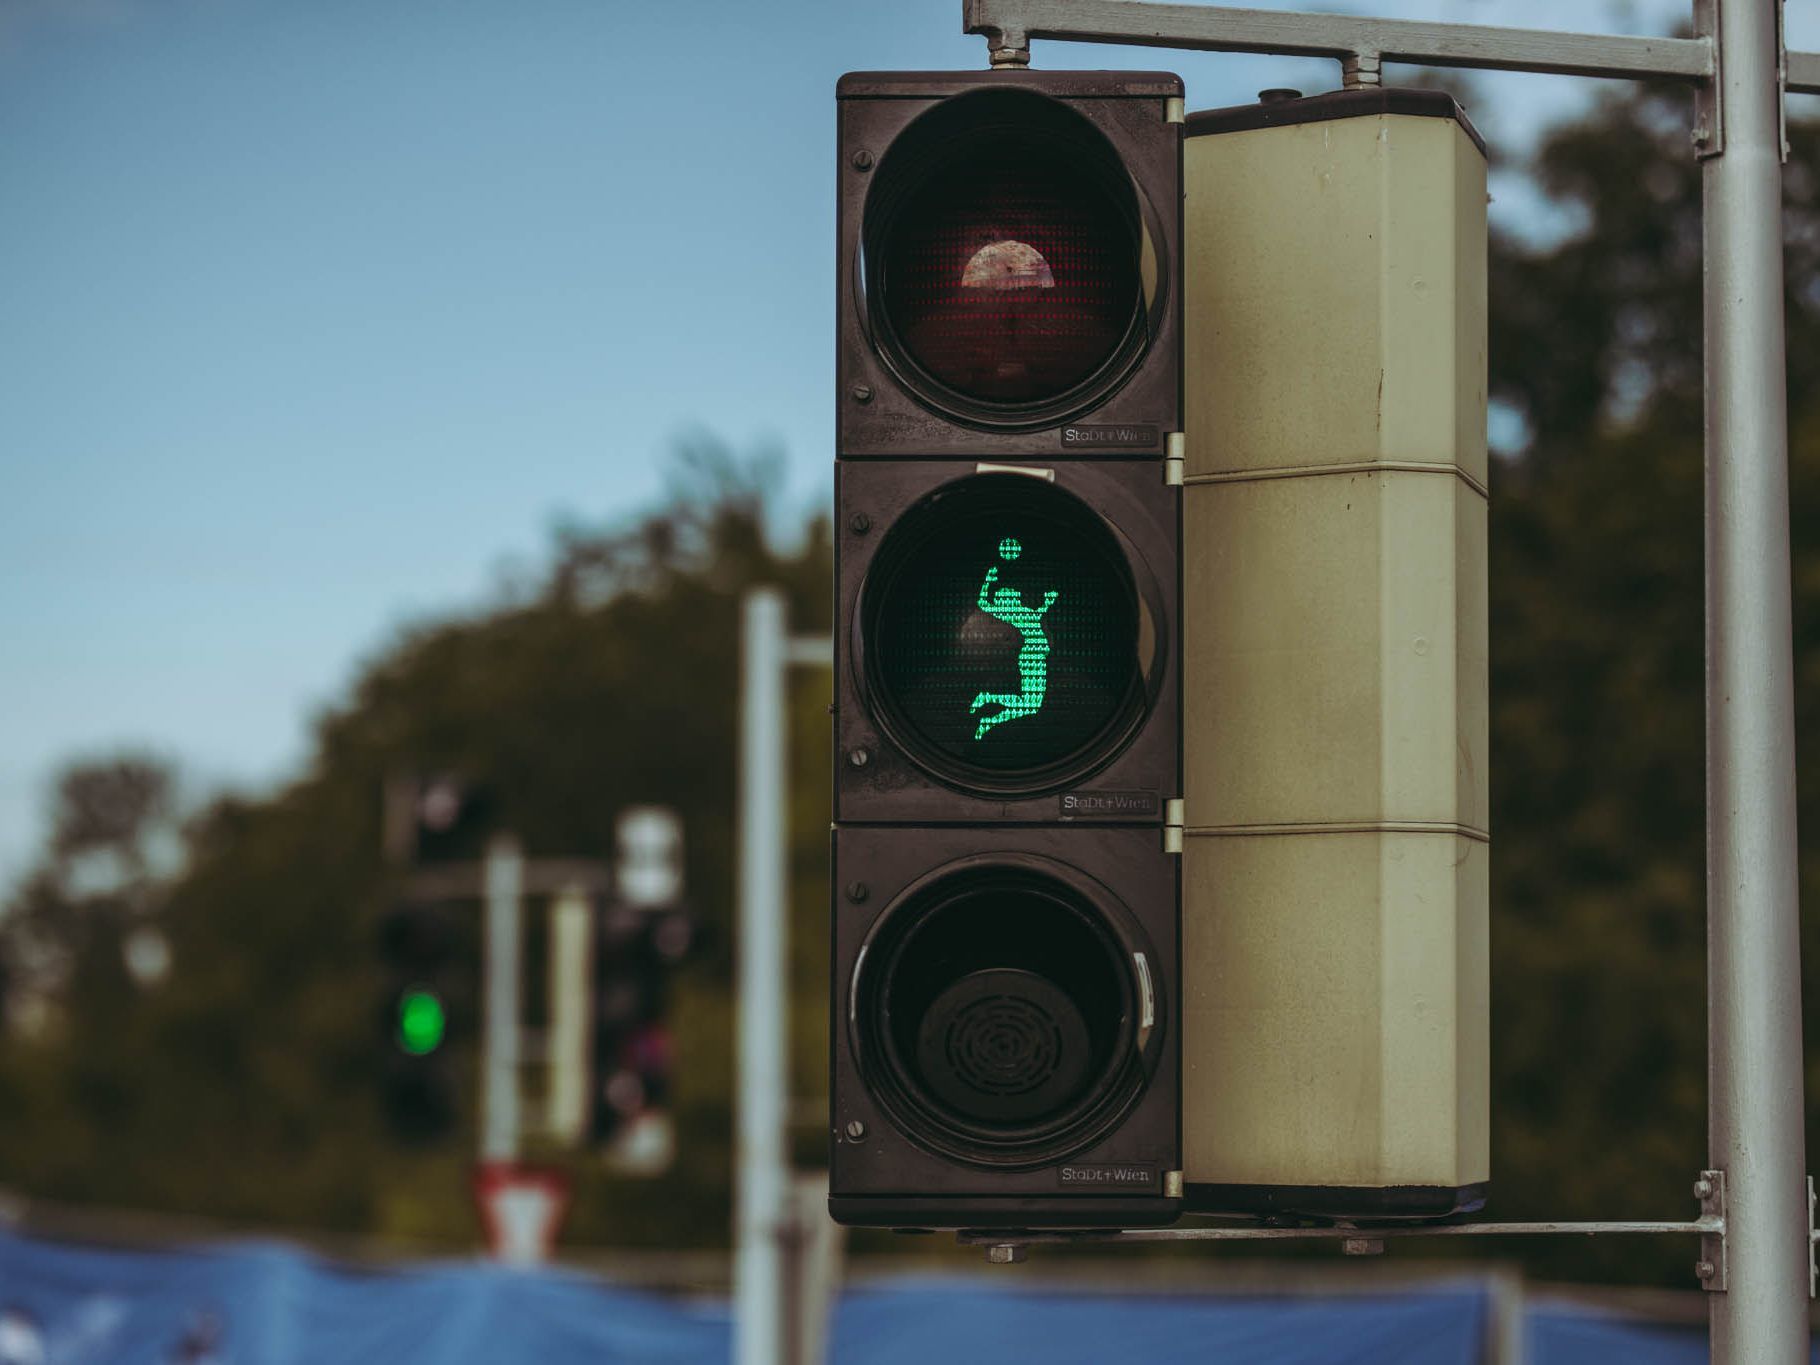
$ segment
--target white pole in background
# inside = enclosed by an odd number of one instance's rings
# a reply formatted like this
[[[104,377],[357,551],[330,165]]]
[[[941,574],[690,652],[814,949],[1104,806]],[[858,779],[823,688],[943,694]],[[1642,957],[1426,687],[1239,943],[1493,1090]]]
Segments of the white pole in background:
[[[485,855],[484,990],[481,1069],[482,1099],[480,1154],[482,1162],[512,1162],[518,1155],[519,1122],[518,1083],[520,1006],[519,986],[523,872],[523,856],[517,840],[507,834],[491,840]]]
[[[737,1203],[735,1234],[735,1365],[783,1365],[787,1321],[784,1240],[789,1231],[786,1137],[786,840],[784,683],[786,660],[785,603],[776,588],[751,590],[743,603],[739,785]]]

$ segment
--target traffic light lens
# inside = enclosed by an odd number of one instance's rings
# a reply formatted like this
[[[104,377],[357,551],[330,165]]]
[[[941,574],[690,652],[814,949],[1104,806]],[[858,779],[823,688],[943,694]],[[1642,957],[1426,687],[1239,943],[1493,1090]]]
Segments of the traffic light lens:
[[[446,1033],[446,1016],[442,1002],[434,993],[423,989],[411,989],[401,996],[398,1009],[398,1041],[401,1048],[408,1053],[419,1056],[430,1054],[441,1045]]]
[[[869,951],[854,1010],[872,1083],[906,1128],[924,1141],[972,1161],[1015,1164],[1051,1158],[1083,1145],[1128,1103],[1142,1079],[1129,958],[1102,910],[1058,881],[1031,872],[994,868],[950,875],[889,913]]]
[[[1016,475],[983,475],[945,486],[895,524],[862,590],[862,623],[869,689],[878,717],[904,749],[935,772],[962,785],[990,790],[1029,791],[1064,785],[1116,751],[1142,710],[1147,615],[1122,549],[1103,521],[1076,498],[1043,481]]]
[[[1138,345],[1145,306],[1142,227],[1135,192],[1103,136],[1076,113],[1028,93],[998,92],[949,102],[910,128],[879,169],[877,197],[868,215],[867,282],[882,340],[926,397],[977,407],[971,415],[985,422],[1015,417],[1019,409],[1090,402],[1123,375],[1115,361]]]

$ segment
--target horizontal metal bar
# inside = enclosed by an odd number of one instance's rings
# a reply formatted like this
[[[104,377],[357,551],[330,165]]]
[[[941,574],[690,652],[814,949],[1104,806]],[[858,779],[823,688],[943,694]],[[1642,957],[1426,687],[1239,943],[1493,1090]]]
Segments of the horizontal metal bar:
[[[1152,0],[965,0],[965,32],[1003,34],[1011,42],[1038,38],[1081,42],[1146,45],[1196,50],[1346,58],[1375,52],[1383,62],[1640,79],[1709,80],[1713,71],[1712,50],[1708,39],[1604,35],[1369,18],[1349,15],[1286,12],[1156,2]]]
[[[610,865],[597,860],[581,859],[526,859],[523,863],[521,892],[527,896],[556,895],[572,886],[590,894],[604,894],[611,891],[613,884]],[[406,899],[418,902],[430,902],[481,898],[485,887],[484,864],[477,862],[453,862],[448,864],[430,865],[414,870],[406,880],[403,893]]]
[[[785,663],[792,665],[831,668],[833,664],[833,644],[831,636],[792,636],[785,641]]]
[[[1724,1234],[1723,1219],[1712,1217],[1687,1221],[1501,1222],[1353,1227],[1329,1226],[1298,1228],[1254,1225],[1195,1226],[1137,1229],[998,1233],[974,1229],[956,1234],[962,1245],[1071,1245],[1076,1243],[1202,1241],[1342,1240],[1446,1236],[1553,1235],[1691,1235]]]
[[[1791,93],[1820,94],[1820,53],[1788,52],[1787,57],[1786,90]]]

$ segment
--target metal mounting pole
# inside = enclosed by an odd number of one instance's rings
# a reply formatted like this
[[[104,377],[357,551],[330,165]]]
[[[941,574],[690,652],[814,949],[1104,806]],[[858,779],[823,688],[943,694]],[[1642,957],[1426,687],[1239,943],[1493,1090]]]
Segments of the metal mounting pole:
[[[1714,1362],[1792,1361],[1806,1359],[1808,1280],[1798,902],[1781,201],[1780,0],[1719,0],[1695,6],[1697,18],[1711,18],[1722,149],[1704,162],[1706,402],[1709,1164],[1726,1176],[1728,1287],[1710,1300]]]

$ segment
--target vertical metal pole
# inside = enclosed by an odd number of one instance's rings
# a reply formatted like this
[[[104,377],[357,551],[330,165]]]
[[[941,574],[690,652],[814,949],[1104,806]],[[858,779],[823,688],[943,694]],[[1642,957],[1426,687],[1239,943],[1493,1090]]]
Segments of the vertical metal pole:
[[[787,1208],[785,1019],[786,907],[784,849],[787,775],[784,738],[785,604],[777,589],[753,589],[744,601],[742,627],[738,927],[738,1100],[735,1365],[782,1365],[787,1312],[784,1243],[789,1221]]]
[[[480,1155],[483,1162],[512,1162],[518,1156],[519,1120],[518,1086],[520,1003],[519,997],[523,856],[515,838],[501,835],[490,842],[485,855],[484,992],[482,1048],[482,1112]]]
[[[1721,0],[1695,10],[1711,15],[1723,149],[1704,164],[1706,396],[1706,533],[1709,1108],[1709,1161],[1726,1174],[1726,1289],[1711,1296],[1712,1359],[1720,1365],[1807,1359],[1808,1266],[1798,908],[1781,201],[1778,0]]]

